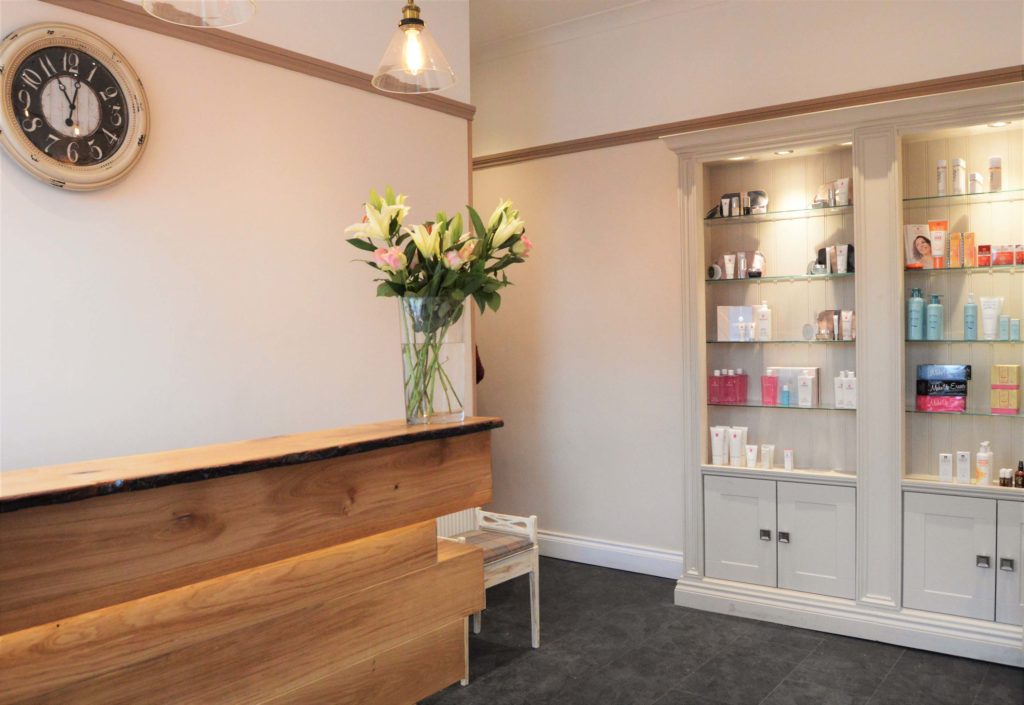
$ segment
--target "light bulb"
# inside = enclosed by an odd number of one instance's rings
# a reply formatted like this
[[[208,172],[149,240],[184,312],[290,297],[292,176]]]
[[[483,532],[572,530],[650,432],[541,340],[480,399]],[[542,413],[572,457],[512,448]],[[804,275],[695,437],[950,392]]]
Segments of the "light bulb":
[[[425,61],[424,50],[419,38],[420,33],[418,28],[410,27],[404,30],[406,38],[403,50],[403,64],[407,72],[414,76],[418,75],[423,68]]]

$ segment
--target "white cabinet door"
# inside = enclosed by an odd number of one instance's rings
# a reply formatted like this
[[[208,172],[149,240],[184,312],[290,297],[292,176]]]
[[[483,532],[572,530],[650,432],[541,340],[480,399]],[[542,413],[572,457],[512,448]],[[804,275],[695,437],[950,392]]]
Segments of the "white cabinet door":
[[[705,575],[712,577],[771,586],[776,586],[776,548],[775,539],[776,517],[776,490],[774,481],[708,475],[704,477],[705,557]]]
[[[996,542],[996,500],[978,498],[907,492],[904,496],[904,606],[912,608],[993,621],[995,614],[995,576],[997,571]]]
[[[996,574],[996,622],[1019,625],[1024,624],[1024,583],[1021,579],[1021,570],[1024,559],[1024,502],[999,500],[998,505]]]
[[[855,595],[856,492],[855,488],[787,482],[780,482],[777,489],[778,499],[778,586],[783,588],[852,599]]]

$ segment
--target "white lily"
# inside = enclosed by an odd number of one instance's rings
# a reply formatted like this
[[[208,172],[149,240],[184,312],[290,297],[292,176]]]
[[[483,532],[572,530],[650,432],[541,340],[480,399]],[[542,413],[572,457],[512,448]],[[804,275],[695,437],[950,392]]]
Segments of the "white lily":
[[[420,253],[426,259],[432,259],[439,257],[439,239],[436,233],[429,231],[423,224],[416,224],[412,228],[407,230]]]
[[[391,218],[382,213],[369,204],[366,204],[365,209],[366,216],[363,222],[354,224],[345,229],[345,233],[354,233],[366,238],[376,238],[387,241],[389,236],[389,231]]]
[[[498,249],[510,238],[515,235],[522,233],[525,229],[525,224],[522,220],[504,215],[494,235],[491,242],[492,249]]]
[[[502,217],[505,213],[506,209],[510,208],[512,204],[512,200],[501,200],[488,221],[487,230],[493,230],[498,224]]]
[[[381,210],[383,216],[389,220],[396,219],[400,226],[411,208],[404,205],[405,197],[399,195],[397,204],[384,205]]]

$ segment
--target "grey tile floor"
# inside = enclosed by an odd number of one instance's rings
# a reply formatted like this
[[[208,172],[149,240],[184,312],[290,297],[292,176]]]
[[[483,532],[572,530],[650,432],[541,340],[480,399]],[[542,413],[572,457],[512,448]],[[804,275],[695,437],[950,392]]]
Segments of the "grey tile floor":
[[[427,705],[1024,705],[1024,670],[673,606],[674,581],[546,558],[541,560],[541,649],[530,649],[528,586],[525,577],[489,589],[482,633],[470,639],[471,683],[466,687],[455,685],[422,702]]]

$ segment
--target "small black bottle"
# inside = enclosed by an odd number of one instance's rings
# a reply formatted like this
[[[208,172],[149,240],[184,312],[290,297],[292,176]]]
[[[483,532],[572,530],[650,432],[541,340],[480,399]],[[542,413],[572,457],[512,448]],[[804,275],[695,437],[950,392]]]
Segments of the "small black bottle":
[[[1014,476],[1014,482],[1013,486],[1016,488],[1024,488],[1024,460],[1018,462],[1018,467]]]

